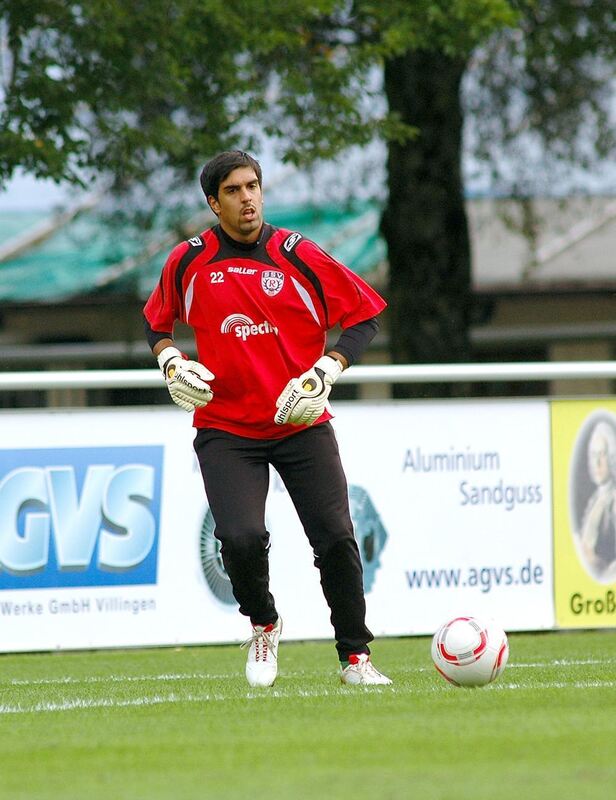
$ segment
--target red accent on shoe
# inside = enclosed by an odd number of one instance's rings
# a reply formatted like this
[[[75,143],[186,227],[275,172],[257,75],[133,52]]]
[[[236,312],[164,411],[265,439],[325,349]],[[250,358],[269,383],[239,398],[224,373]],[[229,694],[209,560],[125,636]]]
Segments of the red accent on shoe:
[[[361,654],[350,654],[348,658],[348,661],[349,665],[355,665],[361,662],[360,656],[364,655],[368,657],[369,660],[369,655],[364,653]]]
[[[268,657],[268,643],[266,639],[261,639],[257,641],[255,648],[255,662],[263,661],[266,662]],[[269,633],[273,631],[275,627],[275,622],[262,627],[263,633]],[[257,626],[253,625],[254,630]]]

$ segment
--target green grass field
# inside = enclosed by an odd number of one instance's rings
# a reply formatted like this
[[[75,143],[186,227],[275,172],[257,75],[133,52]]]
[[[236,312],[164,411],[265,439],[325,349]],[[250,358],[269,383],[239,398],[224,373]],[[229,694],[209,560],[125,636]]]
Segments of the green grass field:
[[[531,798],[609,798],[616,794],[616,631],[510,635],[511,654],[508,667],[497,683],[481,689],[457,689],[444,682],[431,665],[428,638],[379,640],[373,647],[375,664],[394,679],[394,687],[353,688],[340,686],[332,643],[281,643],[279,679],[272,689],[250,690],[243,677],[245,652],[234,646],[0,656],[0,797],[4,800],[55,798],[89,800],[130,798],[302,800],[306,798],[436,799]]]

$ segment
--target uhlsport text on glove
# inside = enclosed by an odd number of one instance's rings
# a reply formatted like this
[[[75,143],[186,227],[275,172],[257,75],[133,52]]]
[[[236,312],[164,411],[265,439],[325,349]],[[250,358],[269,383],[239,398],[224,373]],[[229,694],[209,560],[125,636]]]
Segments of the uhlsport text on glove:
[[[338,360],[328,356],[322,356],[311,369],[305,372],[297,378],[291,379],[276,401],[277,410],[274,418],[275,424],[311,425],[321,417],[325,409],[331,388],[344,369]]]
[[[163,349],[157,356],[158,363],[164,375],[171,398],[178,406],[191,413],[198,407],[205,407],[213,398],[213,393],[208,382],[216,377],[201,363],[187,358],[177,348],[169,346]]]

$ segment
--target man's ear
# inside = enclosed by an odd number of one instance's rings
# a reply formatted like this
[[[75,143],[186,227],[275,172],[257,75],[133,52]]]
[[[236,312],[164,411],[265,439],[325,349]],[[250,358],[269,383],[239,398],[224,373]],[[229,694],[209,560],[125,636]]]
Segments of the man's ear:
[[[215,215],[219,217],[220,209],[220,205],[218,202],[217,198],[212,195],[208,195],[207,200],[208,204]]]

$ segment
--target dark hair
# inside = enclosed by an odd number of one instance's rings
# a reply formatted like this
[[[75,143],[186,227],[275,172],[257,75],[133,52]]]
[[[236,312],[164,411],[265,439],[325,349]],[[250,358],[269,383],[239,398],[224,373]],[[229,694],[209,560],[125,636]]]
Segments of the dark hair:
[[[260,186],[262,185],[262,171],[259,162],[247,153],[239,150],[232,150],[223,152],[214,157],[205,164],[200,175],[200,183],[206,199],[211,195],[217,198],[220,184],[235,169],[239,167],[249,167],[253,168]]]

